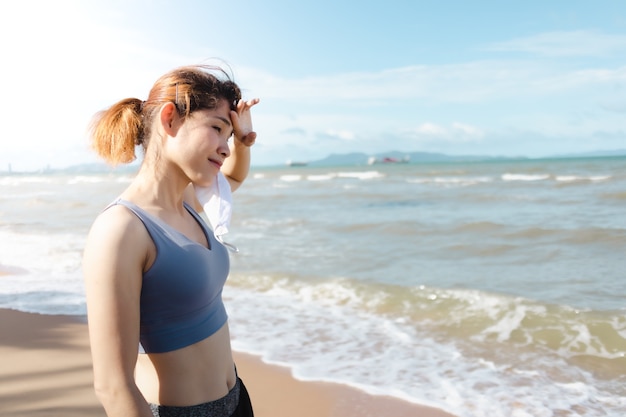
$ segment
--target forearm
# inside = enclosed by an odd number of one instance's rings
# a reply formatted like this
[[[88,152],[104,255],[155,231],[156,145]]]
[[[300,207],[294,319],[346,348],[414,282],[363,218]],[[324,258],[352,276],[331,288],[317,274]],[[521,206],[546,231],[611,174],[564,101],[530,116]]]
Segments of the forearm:
[[[235,191],[244,181],[247,177],[250,169],[251,156],[250,147],[242,143],[238,140],[234,140],[231,146],[231,154],[225,161],[221,169],[223,173],[230,183],[232,191]]]

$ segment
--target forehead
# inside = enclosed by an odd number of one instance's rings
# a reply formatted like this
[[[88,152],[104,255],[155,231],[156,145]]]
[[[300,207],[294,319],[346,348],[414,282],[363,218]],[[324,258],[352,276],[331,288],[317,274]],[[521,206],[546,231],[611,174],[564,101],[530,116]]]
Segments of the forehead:
[[[196,110],[193,114],[200,118],[207,118],[218,119],[229,125],[231,124],[230,117],[230,107],[227,101],[223,100],[220,100],[216,108],[212,109],[204,109]]]

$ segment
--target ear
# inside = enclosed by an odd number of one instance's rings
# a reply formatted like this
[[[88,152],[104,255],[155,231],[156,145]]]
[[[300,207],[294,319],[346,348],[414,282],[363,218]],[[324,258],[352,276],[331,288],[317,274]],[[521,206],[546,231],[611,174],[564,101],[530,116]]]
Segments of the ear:
[[[181,119],[175,106],[173,102],[168,102],[162,106],[159,114],[161,126],[167,135],[172,137],[176,136],[178,129],[180,126]]]

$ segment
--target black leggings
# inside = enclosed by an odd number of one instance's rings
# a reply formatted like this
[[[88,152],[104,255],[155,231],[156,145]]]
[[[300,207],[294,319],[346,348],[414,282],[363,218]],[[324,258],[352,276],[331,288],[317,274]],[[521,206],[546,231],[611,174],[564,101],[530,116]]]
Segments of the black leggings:
[[[240,379],[240,388],[239,399],[237,407],[231,417],[253,417],[254,415],[250,398],[247,390],[245,386]]]
[[[254,415],[249,395],[245,386],[239,377],[235,385],[226,396],[217,400],[193,406],[166,406],[154,404],[150,404],[151,409],[154,417],[253,417]]]

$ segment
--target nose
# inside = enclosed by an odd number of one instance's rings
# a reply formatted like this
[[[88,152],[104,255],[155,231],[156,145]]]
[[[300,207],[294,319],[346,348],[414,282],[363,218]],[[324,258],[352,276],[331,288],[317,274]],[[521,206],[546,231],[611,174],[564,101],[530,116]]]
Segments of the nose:
[[[218,150],[218,151],[223,158],[226,158],[230,156],[230,148],[228,143],[228,139],[221,141],[220,147]]]

